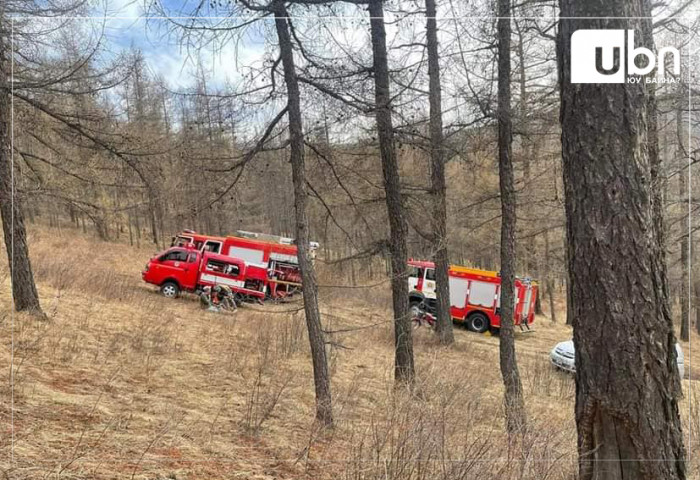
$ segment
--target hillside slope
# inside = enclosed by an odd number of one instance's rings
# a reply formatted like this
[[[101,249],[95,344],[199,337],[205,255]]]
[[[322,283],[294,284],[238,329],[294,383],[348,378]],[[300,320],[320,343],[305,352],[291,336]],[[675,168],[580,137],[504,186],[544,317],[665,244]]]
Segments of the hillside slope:
[[[96,242],[74,231],[33,230],[29,246],[43,306],[50,320],[42,322],[22,314],[10,315],[9,275],[4,260],[0,269],[0,356],[9,362],[14,344],[14,459],[11,463],[11,393],[8,381],[0,383],[0,467],[8,478],[120,479],[124,478],[231,479],[307,479],[571,478],[576,468],[573,378],[550,368],[547,355],[554,344],[571,336],[569,327],[538,317],[534,333],[517,335],[517,346],[531,429],[509,447],[504,434],[497,337],[456,330],[456,345],[449,349],[439,348],[426,328],[416,331],[418,387],[414,395],[392,389],[393,356],[388,284],[370,288],[323,288],[321,294],[325,325],[331,332],[331,365],[337,427],[330,431],[319,431],[313,424],[313,384],[303,316],[298,303],[246,307],[231,315],[203,312],[192,295],[169,301],[141,282],[140,271],[153,251],[114,243]],[[698,408],[700,389],[685,379],[682,414],[687,420],[691,403]]]

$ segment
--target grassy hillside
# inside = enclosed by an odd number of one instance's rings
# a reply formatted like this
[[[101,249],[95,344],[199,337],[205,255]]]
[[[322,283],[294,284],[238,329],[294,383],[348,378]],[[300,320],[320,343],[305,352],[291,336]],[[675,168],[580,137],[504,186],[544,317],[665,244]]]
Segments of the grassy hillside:
[[[325,324],[332,333],[331,360],[336,429],[320,432],[313,424],[313,383],[303,315],[299,303],[244,307],[232,316],[203,312],[193,296],[168,301],[142,282],[139,273],[154,250],[95,241],[72,230],[32,230],[30,249],[43,305],[49,319],[43,323],[23,314],[10,315],[9,276],[3,250],[0,265],[0,348],[5,380],[0,385],[0,467],[7,478],[123,479],[337,479],[571,479],[576,468],[573,378],[550,368],[547,354],[554,344],[571,337],[570,328],[538,316],[533,334],[517,334],[517,346],[530,422],[530,430],[509,445],[505,435],[497,337],[476,334],[457,328],[454,348],[439,348],[426,328],[418,330],[415,338],[419,387],[414,395],[393,388],[393,343],[388,283],[366,288],[322,288],[321,295]],[[687,434],[690,404],[694,409],[694,432],[699,431],[700,386],[685,378],[682,410]],[[14,340],[14,464],[10,460],[11,429],[10,357]],[[322,272],[321,284],[343,284],[330,270]],[[689,344],[684,345],[688,372]],[[691,478],[699,478],[696,463]]]

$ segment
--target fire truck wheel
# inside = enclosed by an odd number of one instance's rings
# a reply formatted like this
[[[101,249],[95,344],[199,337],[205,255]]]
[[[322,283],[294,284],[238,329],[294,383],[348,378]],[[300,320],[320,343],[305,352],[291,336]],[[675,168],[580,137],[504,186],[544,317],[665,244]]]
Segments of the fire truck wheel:
[[[479,333],[485,333],[489,328],[489,321],[487,316],[482,313],[474,313],[468,317],[467,322],[467,326],[469,330]]]
[[[163,296],[170,298],[177,298],[179,294],[180,290],[178,284],[172,281],[168,281],[161,285],[160,290]]]

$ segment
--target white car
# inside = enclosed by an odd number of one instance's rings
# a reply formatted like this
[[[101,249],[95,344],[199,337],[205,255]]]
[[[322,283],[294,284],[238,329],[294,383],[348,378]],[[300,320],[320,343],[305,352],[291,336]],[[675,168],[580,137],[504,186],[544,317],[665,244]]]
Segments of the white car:
[[[550,362],[556,367],[571,373],[575,373],[575,350],[573,340],[557,343],[550,353]],[[679,373],[682,379],[684,376],[684,355],[680,345],[676,342],[677,361]]]

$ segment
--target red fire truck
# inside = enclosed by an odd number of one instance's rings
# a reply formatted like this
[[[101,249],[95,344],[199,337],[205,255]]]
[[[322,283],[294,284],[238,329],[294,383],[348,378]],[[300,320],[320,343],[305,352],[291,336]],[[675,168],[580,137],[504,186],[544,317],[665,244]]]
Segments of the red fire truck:
[[[449,270],[449,282],[451,315],[456,321],[465,323],[470,330],[482,333],[490,328],[500,328],[500,292],[501,280],[498,272],[452,265]],[[434,312],[436,299],[435,267],[433,262],[412,260],[408,261],[409,269],[409,301],[413,310],[422,305],[429,311]],[[537,283],[529,279],[515,278],[515,311],[514,320],[516,325],[526,328],[534,321],[534,309],[538,287]]]
[[[225,285],[230,287],[234,293],[240,297],[257,298],[261,299],[265,297],[264,290],[267,278],[267,270],[253,265],[248,265],[242,260],[214,253],[201,251],[193,248],[179,247],[172,247],[167,250],[156,255],[150,260],[142,274],[142,278],[145,282],[159,286],[162,294],[170,298],[176,298],[182,291],[197,292],[208,286]]]
[[[297,246],[293,244],[294,240],[290,238],[272,235],[242,231],[237,231],[235,236],[220,237],[200,234],[191,230],[186,230],[173,238],[172,246],[184,246],[193,244],[195,249],[208,252],[212,252],[243,260],[248,265],[266,269],[269,273],[266,278],[264,291],[267,296],[274,298],[287,296],[298,290],[301,285],[301,275],[298,262],[297,251]],[[319,245],[315,242],[310,242],[312,257]]]

